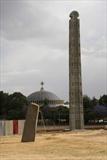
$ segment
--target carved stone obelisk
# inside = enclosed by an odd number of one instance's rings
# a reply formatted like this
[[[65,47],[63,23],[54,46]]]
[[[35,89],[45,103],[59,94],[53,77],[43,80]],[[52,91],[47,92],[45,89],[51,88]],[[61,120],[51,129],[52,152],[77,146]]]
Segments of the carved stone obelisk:
[[[83,109],[83,105],[82,90],[81,70],[81,60],[80,43],[80,32],[79,19],[79,15],[77,11],[73,11],[70,15],[69,26],[69,103],[70,107],[69,116],[69,122],[70,130],[79,129],[83,129],[84,127]]]

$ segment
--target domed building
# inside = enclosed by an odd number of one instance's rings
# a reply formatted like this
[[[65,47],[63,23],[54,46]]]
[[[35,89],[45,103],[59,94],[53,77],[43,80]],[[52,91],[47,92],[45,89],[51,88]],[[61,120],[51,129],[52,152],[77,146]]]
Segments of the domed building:
[[[44,104],[50,107],[54,107],[62,105],[64,105],[64,100],[62,100],[57,96],[53,93],[48,91],[44,90],[43,86],[44,84],[45,83],[41,82],[42,87],[41,87],[40,91],[35,92],[29,95],[27,98],[29,102],[34,102],[40,105],[44,105]]]

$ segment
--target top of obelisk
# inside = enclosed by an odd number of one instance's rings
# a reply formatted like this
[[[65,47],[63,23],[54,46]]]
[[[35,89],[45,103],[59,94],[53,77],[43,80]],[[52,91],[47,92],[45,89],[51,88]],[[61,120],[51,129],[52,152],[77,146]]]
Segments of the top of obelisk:
[[[79,17],[79,13],[76,11],[72,11],[69,16],[72,18],[78,18]]]

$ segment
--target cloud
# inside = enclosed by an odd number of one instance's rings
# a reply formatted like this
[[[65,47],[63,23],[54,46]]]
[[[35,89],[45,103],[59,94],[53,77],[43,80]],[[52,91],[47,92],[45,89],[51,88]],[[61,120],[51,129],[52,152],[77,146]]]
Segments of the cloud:
[[[107,83],[107,72],[106,74],[107,68],[107,59],[93,58],[93,56],[89,56],[88,59],[86,56],[82,56],[82,61],[83,61],[82,65],[82,69],[83,73],[82,71],[83,83],[83,93],[88,95],[92,95],[90,96],[92,97],[96,95],[98,97],[102,95],[102,94],[106,94],[107,85],[106,81]]]
[[[30,39],[32,39],[35,41],[37,40],[39,44],[46,45],[49,47],[55,47],[60,49],[64,49],[65,45],[63,38],[63,34],[67,33],[66,32],[62,24],[61,23],[60,19],[51,14],[47,11],[42,8],[44,7],[40,8],[39,6],[32,6],[28,3],[24,1],[20,2],[16,1],[15,2],[11,1],[7,2],[8,1],[2,1],[2,5],[1,7],[2,11],[1,20],[1,29],[2,35],[5,39],[13,41],[26,41]],[[51,42],[50,40],[51,38]]]
[[[106,57],[107,47],[106,43],[107,39],[106,37],[107,31],[106,17],[107,19],[105,1],[81,1],[81,4],[79,1],[73,2],[75,1],[41,1],[43,2],[35,1],[27,1],[22,0],[22,1],[1,0],[1,13],[0,30],[1,34],[0,51],[0,55],[1,59],[0,64],[1,76],[2,74],[1,83],[1,89],[8,92],[20,91],[26,95],[30,94],[30,93],[40,89],[39,85],[41,81],[45,81],[45,86],[46,90],[49,90],[54,92],[63,99],[68,99],[68,67],[69,45],[69,13],[74,9],[79,11],[80,15],[80,22],[81,44],[82,62],[83,84],[84,94],[86,93],[90,96],[99,96],[100,94],[105,92],[105,84],[106,76],[105,78],[106,68]]]

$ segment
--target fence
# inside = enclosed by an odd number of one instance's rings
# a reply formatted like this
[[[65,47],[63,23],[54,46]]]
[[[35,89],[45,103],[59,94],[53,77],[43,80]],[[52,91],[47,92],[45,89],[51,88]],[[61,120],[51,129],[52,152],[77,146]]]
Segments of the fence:
[[[10,135],[14,135],[17,134],[22,135],[23,131],[24,125],[25,120],[1,120],[0,123],[0,136]],[[68,126],[66,125],[57,125],[53,124],[53,125],[46,124],[42,122],[43,123],[39,124],[38,123],[37,132],[40,132],[49,131],[47,132],[51,131],[55,131],[64,130],[68,128]]]
[[[25,120],[3,120],[1,121],[0,122],[0,135],[9,135],[18,134],[22,134],[23,133],[23,129]]]
[[[23,131],[24,125],[25,120],[0,120],[0,136],[10,135],[14,135],[17,134],[22,135]],[[51,131],[67,131],[69,130],[69,126],[67,125],[58,125],[52,124],[54,125],[41,124],[43,125],[38,125],[37,130],[37,132],[46,131],[50,132]],[[84,127],[86,128],[84,129],[107,129],[107,125],[88,125]]]

